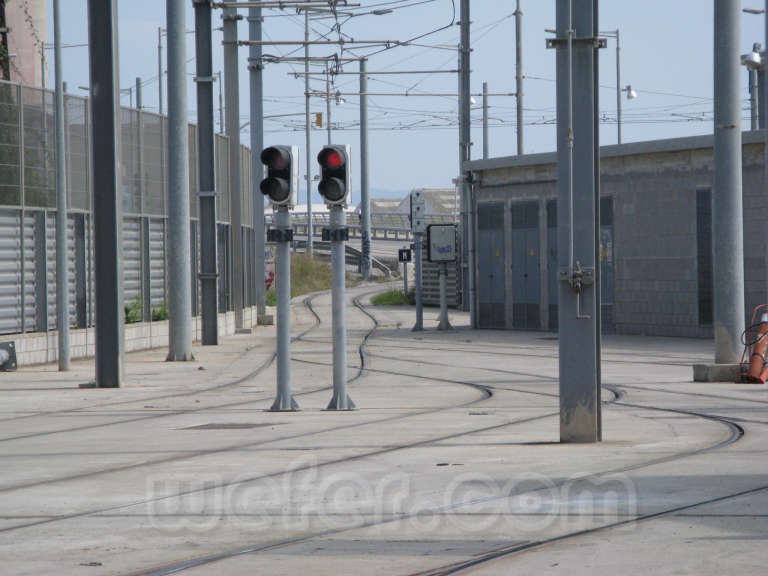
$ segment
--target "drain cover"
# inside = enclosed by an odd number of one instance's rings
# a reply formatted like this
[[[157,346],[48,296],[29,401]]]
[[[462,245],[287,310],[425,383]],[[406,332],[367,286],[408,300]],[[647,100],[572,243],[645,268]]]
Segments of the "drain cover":
[[[180,430],[219,430],[242,429],[249,429],[279,425],[280,423],[210,423],[206,424],[182,428]]]

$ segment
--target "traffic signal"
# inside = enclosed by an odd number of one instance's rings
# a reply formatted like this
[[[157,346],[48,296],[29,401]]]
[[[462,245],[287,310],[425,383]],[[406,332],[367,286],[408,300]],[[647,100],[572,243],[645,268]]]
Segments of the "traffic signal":
[[[345,205],[349,193],[350,173],[349,163],[350,155],[348,146],[328,145],[323,148],[317,157],[321,168],[321,177],[318,189],[328,205]]]
[[[297,147],[279,145],[266,148],[261,152],[261,161],[267,168],[267,177],[260,182],[260,190],[264,195],[269,197],[273,205],[290,207],[296,205],[298,198],[298,164],[294,161],[294,157],[298,157],[298,151]]]

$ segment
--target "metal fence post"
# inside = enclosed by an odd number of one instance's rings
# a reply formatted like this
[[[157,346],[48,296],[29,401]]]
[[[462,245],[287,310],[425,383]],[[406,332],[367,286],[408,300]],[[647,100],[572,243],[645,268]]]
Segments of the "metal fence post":
[[[76,297],[76,326],[79,328],[86,328],[88,324],[87,309],[87,269],[86,220],[86,215],[82,213],[74,214],[75,222],[74,239],[75,261]]]
[[[35,248],[35,297],[36,319],[36,332],[48,332],[49,327],[48,320],[48,285],[47,270],[48,266],[47,247],[47,214],[45,210],[42,210],[34,212],[35,231],[34,230]]]

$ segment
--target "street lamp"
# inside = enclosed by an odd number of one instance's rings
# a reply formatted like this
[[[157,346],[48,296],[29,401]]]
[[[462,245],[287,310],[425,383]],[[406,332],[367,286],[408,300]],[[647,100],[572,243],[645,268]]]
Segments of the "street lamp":
[[[633,89],[631,85],[627,85],[626,87],[620,90],[620,92],[626,92],[626,96],[627,100],[633,100],[637,98],[638,96],[637,92]]]
[[[741,63],[747,68],[749,76],[749,85],[751,121],[751,130],[757,130],[759,126],[758,87],[758,71],[762,68],[761,43],[754,43],[752,52],[741,56]]]

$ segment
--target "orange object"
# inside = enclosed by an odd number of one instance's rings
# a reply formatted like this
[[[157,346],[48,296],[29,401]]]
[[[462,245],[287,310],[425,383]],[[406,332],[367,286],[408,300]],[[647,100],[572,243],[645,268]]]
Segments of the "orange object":
[[[761,317],[760,323],[757,328],[757,333],[753,341],[750,357],[749,368],[745,380],[752,383],[765,383],[768,379],[768,313],[764,312]]]

